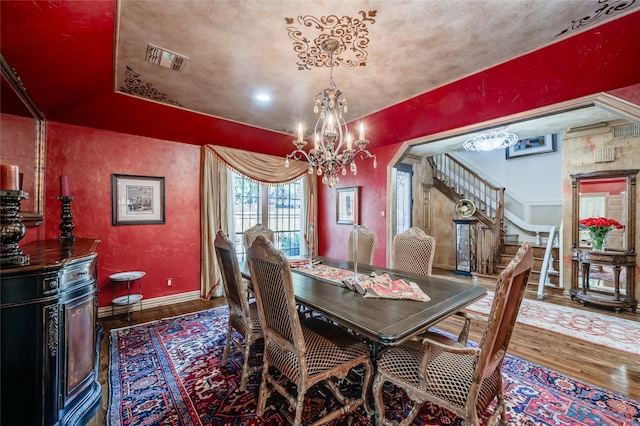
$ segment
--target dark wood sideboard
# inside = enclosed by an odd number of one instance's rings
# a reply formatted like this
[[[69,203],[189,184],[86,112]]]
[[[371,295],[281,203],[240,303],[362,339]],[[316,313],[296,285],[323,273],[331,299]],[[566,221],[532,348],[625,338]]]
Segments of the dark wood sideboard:
[[[44,240],[21,246],[23,253],[30,256],[30,264],[18,267],[5,267],[1,268],[0,311],[0,337],[1,391],[0,424],[5,425],[84,425],[96,412],[100,404],[102,392],[98,379],[99,353],[103,330],[97,323],[97,247],[100,241],[91,239],[77,239],[73,241]]]

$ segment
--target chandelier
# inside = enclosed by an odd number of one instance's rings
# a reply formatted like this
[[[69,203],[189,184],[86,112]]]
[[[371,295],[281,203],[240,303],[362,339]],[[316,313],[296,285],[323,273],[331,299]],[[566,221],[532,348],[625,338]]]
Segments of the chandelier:
[[[370,153],[365,147],[370,143],[365,139],[364,126],[360,123],[358,139],[353,142],[344,117],[347,112],[347,101],[346,94],[338,89],[333,80],[333,55],[340,46],[340,41],[333,39],[325,39],[321,44],[321,48],[330,55],[330,72],[329,87],[316,95],[314,112],[320,114],[316,123],[313,136],[313,148],[307,152],[302,149],[308,144],[303,139],[303,127],[299,123],[297,139],[292,142],[296,149],[286,156],[285,166],[289,167],[289,158],[297,160],[305,159],[309,164],[308,174],[314,174],[314,167],[317,176],[323,176],[322,183],[332,188],[339,180],[339,175],[346,175],[348,168],[354,175],[358,174],[355,158],[359,155],[362,160],[374,158],[373,167],[377,167],[376,156]]]
[[[508,148],[518,142],[519,138],[517,135],[507,132],[503,129],[494,129],[466,140],[463,144],[464,149],[468,151],[492,151],[492,150]]]

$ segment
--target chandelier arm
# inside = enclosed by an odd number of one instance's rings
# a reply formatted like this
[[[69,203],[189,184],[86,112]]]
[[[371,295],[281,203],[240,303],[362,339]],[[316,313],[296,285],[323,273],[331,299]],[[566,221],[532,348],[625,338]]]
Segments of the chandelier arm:
[[[361,160],[366,160],[371,158],[375,158],[376,156],[375,154],[371,154],[368,150],[363,150],[360,150],[355,153],[354,159],[355,161],[355,157],[359,156]]]
[[[296,149],[291,153],[286,156],[287,159],[301,160],[304,159],[308,162],[311,163],[311,159],[308,154],[304,151],[300,149]]]

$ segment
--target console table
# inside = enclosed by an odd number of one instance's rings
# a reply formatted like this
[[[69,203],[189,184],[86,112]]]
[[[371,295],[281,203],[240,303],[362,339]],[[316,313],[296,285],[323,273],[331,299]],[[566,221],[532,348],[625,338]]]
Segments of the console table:
[[[77,239],[73,241],[48,240],[35,242],[21,247],[24,254],[29,256],[29,263],[22,266],[2,267],[0,297],[1,404],[0,423],[4,425],[84,425],[97,412],[102,396],[101,386],[98,380],[100,344],[104,330],[97,324],[97,239]]]
[[[573,249],[573,259],[576,271],[571,275],[577,278],[572,280],[572,286],[570,293],[572,299],[576,299],[583,304],[587,302],[612,307],[618,312],[623,308],[631,308],[635,313],[637,302],[634,297],[635,293],[635,253],[618,251],[607,251],[603,252],[579,249]],[[592,265],[607,265],[613,267],[614,277],[614,286],[613,291],[590,288],[590,270]],[[625,268],[625,279],[622,283],[620,279],[622,268]],[[581,282],[578,282],[578,268],[580,266]],[[620,288],[625,291],[621,294]]]

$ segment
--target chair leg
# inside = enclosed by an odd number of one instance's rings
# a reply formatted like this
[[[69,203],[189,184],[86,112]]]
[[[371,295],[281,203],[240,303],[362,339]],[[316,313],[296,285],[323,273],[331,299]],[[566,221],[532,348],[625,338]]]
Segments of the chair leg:
[[[385,412],[383,396],[383,385],[386,381],[386,380],[381,373],[377,372],[375,378],[372,391],[374,398],[376,414],[376,424],[381,425],[388,426],[397,424],[392,421],[385,418]],[[407,426],[411,425],[413,421],[418,414],[425,401],[413,401],[414,404],[412,408],[405,419],[398,424],[401,426]]]
[[[269,391],[267,382],[267,378],[269,367],[268,362],[265,361],[263,365],[262,380],[259,392],[258,402],[256,410],[257,417],[262,417],[265,409],[267,397],[269,396]]]
[[[398,424],[401,426],[409,426],[413,424],[412,422],[419,413],[420,410],[424,403],[424,401],[420,401],[418,402],[414,401],[414,405],[413,407],[407,416],[403,421]]]
[[[499,424],[503,426],[508,426],[509,424],[506,417],[506,406],[503,393],[502,380],[500,379],[499,387],[497,394],[497,402],[496,407],[493,412],[485,422],[486,426],[487,425]],[[498,423],[498,415],[500,419]]]
[[[249,373],[249,367],[248,362],[249,364],[250,348],[251,344],[247,342],[247,339],[245,339],[244,348],[244,359],[243,363],[242,374],[241,385],[240,390],[244,392],[246,389]]]
[[[300,426],[302,423],[302,414],[304,406],[304,401],[306,390],[302,388],[299,383],[298,389],[298,393],[296,401],[294,426]]]
[[[500,421],[501,425],[508,426],[508,424],[506,416],[506,406],[504,398],[503,389],[502,377],[500,377],[500,383],[497,397],[498,399],[498,403],[496,409],[500,409]]]
[[[232,328],[230,324],[228,327],[228,333],[227,331],[225,346],[223,351],[222,362],[222,366],[226,366],[228,359],[230,350],[230,346],[232,337]]]
[[[364,364],[365,372],[365,377],[363,378],[362,391],[362,398],[364,401],[364,409],[368,416],[376,413],[370,409],[368,396],[370,387],[371,387],[373,376],[373,369],[371,364]]]
[[[382,375],[379,373],[375,375],[374,384],[373,382],[372,391],[374,399],[375,410],[376,424],[382,425],[389,424],[385,418],[385,409],[382,390],[385,380]]]

